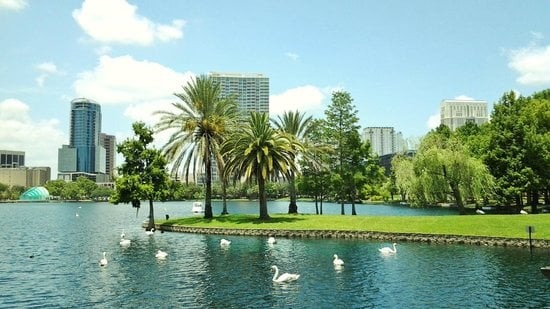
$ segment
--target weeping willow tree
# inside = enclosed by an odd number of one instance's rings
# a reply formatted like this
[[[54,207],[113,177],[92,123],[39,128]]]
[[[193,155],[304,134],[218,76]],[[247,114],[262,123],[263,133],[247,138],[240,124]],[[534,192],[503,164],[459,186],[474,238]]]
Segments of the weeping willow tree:
[[[438,202],[447,201],[449,196],[453,199],[459,210],[460,214],[464,214],[466,201],[477,203],[488,196],[492,190],[494,181],[486,166],[481,160],[471,156],[467,148],[455,137],[435,131],[430,133],[422,140],[417,154],[412,161],[412,166],[415,178],[414,182],[411,186],[411,192],[418,204],[434,204]]]

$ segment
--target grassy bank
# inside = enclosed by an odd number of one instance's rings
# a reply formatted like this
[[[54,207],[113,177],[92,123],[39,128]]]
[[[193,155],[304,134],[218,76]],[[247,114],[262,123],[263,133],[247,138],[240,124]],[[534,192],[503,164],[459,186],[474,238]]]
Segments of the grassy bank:
[[[528,238],[526,226],[534,226],[536,231],[532,235],[533,239],[550,240],[550,215],[545,214],[537,215],[499,215],[441,216],[378,216],[304,215],[272,214],[269,221],[259,221],[256,215],[240,215],[215,216],[212,220],[206,220],[199,216],[173,219],[156,223],[160,224],[177,225],[196,227],[204,227],[238,229],[270,229],[293,230],[340,230],[371,231],[399,233],[441,234],[473,236],[503,237],[508,238]]]

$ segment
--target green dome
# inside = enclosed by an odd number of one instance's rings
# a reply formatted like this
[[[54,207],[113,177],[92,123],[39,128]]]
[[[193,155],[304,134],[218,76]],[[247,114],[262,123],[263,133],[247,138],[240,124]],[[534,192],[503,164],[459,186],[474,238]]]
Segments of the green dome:
[[[49,198],[49,193],[47,189],[43,187],[33,187],[23,192],[25,193],[22,193],[19,199],[21,200],[28,201],[33,201],[48,200]]]

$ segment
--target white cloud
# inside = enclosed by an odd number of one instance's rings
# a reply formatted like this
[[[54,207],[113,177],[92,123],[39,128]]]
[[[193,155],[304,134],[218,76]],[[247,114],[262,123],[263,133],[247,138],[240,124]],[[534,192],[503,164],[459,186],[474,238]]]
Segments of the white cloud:
[[[270,115],[278,115],[282,114],[286,111],[290,111],[299,110],[303,112],[306,111],[311,111],[319,109],[325,97],[324,93],[319,88],[309,85],[307,85],[287,90],[280,94],[270,96]]]
[[[430,116],[426,122],[426,126],[431,130],[436,128],[440,125],[441,121],[440,119],[440,115],[439,111]]]
[[[57,174],[57,152],[60,145],[66,144],[68,140],[59,128],[59,122],[57,119],[41,120],[32,120],[29,114],[29,106],[23,102],[16,99],[11,98],[0,102],[0,144],[2,149],[25,152],[27,166],[49,166],[52,170],[52,178],[55,179]]]
[[[19,11],[23,9],[27,6],[27,1],[25,0],[0,0],[0,9],[4,8],[7,9],[12,10]]]
[[[519,77],[516,79],[518,83],[525,85],[550,85],[550,46],[540,47],[535,44],[531,44],[530,46],[516,50],[511,51],[509,54],[509,61],[508,66],[514,70],[519,74]]]
[[[285,55],[286,56],[291,59],[295,61],[299,58],[299,55],[295,53],[290,52],[286,52]]]
[[[39,87],[43,87],[44,85],[45,80],[51,75],[63,74],[57,68],[57,67],[54,63],[50,62],[43,62],[45,63],[37,64],[36,69],[41,73],[36,79],[36,81]]]
[[[92,71],[87,71],[80,73],[74,84],[75,91],[77,96],[90,98],[102,104],[118,104],[122,105],[150,103],[154,104],[160,100],[168,98],[173,98],[173,93],[181,91],[181,86],[186,84],[193,76],[191,72],[181,73],[177,72],[156,62],[144,61],[139,61],[130,56],[112,57],[105,55],[100,57],[98,66]]]
[[[137,14],[137,7],[128,3],[126,0],[85,0],[81,8],[73,11],[73,17],[82,29],[93,39],[102,43],[110,43],[150,45],[157,39],[164,42],[184,37],[182,30],[185,23],[181,20],[173,20],[170,25],[160,24],[155,23],[145,17]]]

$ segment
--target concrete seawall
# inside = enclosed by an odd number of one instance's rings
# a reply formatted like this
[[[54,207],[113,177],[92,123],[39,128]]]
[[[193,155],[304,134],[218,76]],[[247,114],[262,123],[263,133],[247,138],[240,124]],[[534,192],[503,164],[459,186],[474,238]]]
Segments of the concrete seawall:
[[[262,229],[236,229],[214,228],[197,227],[170,225],[163,225],[157,224],[155,228],[161,231],[202,234],[226,235],[247,236],[269,236],[285,238],[315,238],[338,239],[354,239],[377,240],[396,242],[419,242],[428,243],[451,244],[481,245],[488,246],[517,247],[529,247],[529,240],[521,238],[507,238],[475,236],[449,235],[405,233],[393,233],[366,231],[324,230],[284,230]],[[532,246],[535,248],[550,248],[550,240],[532,239]]]

